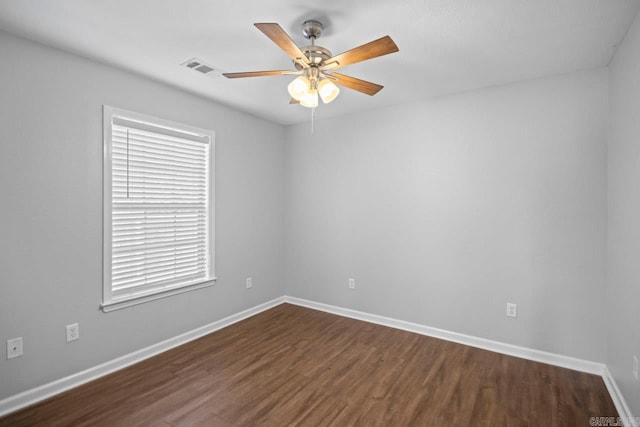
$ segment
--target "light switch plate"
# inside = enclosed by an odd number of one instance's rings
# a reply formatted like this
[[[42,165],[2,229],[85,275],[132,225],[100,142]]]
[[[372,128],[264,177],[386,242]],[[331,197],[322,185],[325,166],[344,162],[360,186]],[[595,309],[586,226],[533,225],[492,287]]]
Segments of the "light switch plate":
[[[507,303],[506,306],[506,315],[509,317],[517,317],[517,304],[513,303]]]

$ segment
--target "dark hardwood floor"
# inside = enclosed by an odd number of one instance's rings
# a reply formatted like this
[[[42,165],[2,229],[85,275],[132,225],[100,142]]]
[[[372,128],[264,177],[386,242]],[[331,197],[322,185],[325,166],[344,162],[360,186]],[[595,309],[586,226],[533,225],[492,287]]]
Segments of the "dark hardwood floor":
[[[521,359],[287,304],[283,304],[241,322],[0,419],[0,426],[276,426],[441,426],[588,426],[591,416],[619,416],[600,377]]]

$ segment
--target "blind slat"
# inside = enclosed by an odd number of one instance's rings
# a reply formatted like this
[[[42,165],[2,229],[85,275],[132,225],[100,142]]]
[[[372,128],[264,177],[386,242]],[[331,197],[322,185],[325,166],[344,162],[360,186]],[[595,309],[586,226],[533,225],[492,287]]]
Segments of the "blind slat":
[[[181,247],[197,245],[203,240],[202,238],[204,233],[201,234],[198,238],[176,239],[148,239],[145,241],[137,241],[129,243],[127,242],[114,242],[113,247],[114,253],[121,253],[132,250],[136,251],[148,249],[154,249],[164,247]]]
[[[121,271],[124,269],[135,267],[142,265],[153,265],[160,263],[179,261],[186,259],[205,259],[206,252],[203,249],[198,251],[190,251],[179,255],[165,254],[161,254],[154,256],[145,256],[121,260],[113,264],[113,271]]]
[[[113,235],[139,234],[144,233],[167,232],[182,232],[202,230],[206,230],[206,224],[203,222],[199,222],[179,222],[143,223],[133,223],[119,224],[113,227]]]
[[[128,186],[131,188],[146,188],[171,189],[193,191],[199,191],[206,192],[206,187],[199,184],[194,184],[188,181],[176,181],[172,179],[166,180],[152,179],[145,177],[130,176],[128,180],[126,174],[122,175],[117,175],[113,176],[113,186],[124,187]]]
[[[173,289],[197,283],[203,280],[196,274],[192,275],[179,276],[173,279],[165,279],[161,281],[154,281],[147,284],[137,284],[134,286],[124,286],[114,289],[113,293],[116,298],[128,297],[129,298],[145,294],[151,294],[169,289]]]
[[[157,149],[161,149],[178,153],[192,154],[195,155],[202,152],[205,148],[196,146],[175,140],[168,139],[160,137],[156,138],[155,137],[130,131],[128,137],[130,145],[132,143],[142,146],[153,147]],[[124,143],[126,146],[127,136],[126,131],[121,134],[115,134],[114,143],[117,146]]]
[[[168,203],[162,203],[140,200],[137,201],[133,200],[129,202],[125,200],[120,201],[115,199],[114,204],[117,204],[117,209],[124,211],[131,211],[145,209],[153,209],[158,211],[162,210],[166,212],[170,211],[170,209],[176,208],[184,210],[189,210],[200,212],[205,212],[206,209],[200,204],[176,203],[172,204]]]
[[[190,246],[185,246],[180,248],[166,247],[161,247],[151,250],[132,252],[120,255],[115,254],[113,258],[113,268],[117,268],[117,266],[121,264],[135,262],[147,259],[152,260],[158,257],[168,257],[176,255],[180,255],[189,253],[191,256],[196,257],[202,252],[208,252],[204,246],[192,245]]]
[[[154,265],[146,264],[125,269],[114,270],[113,277],[114,282],[121,282],[126,279],[134,278],[138,279],[142,277],[149,277],[153,274],[162,273],[168,274],[180,270],[187,268],[203,268],[207,261],[203,259],[197,259],[195,260],[183,260],[179,262],[165,263],[157,263]]]
[[[188,228],[203,228],[207,226],[203,219],[202,221],[166,221],[144,222],[134,222],[128,221],[122,225],[117,223],[112,225],[114,234],[121,232],[127,232],[131,231],[134,232],[141,229],[147,230],[166,229],[170,229],[174,227],[179,227],[183,229]]]
[[[150,152],[172,153],[178,157],[185,157],[193,159],[200,159],[204,148],[182,145],[178,142],[169,142],[163,139],[151,138],[141,138],[133,134],[129,133],[129,145],[134,144],[139,147],[143,148]],[[123,149],[127,144],[127,136],[126,132],[114,134],[113,143],[113,149]]]
[[[182,257],[197,257],[207,253],[204,247],[195,247],[193,248],[185,248],[178,250],[171,248],[169,250],[150,252],[131,253],[126,257],[115,258],[113,261],[113,268],[119,268],[122,266],[134,265],[143,262],[153,262],[158,259],[179,259]]]
[[[175,176],[191,179],[197,179],[202,177],[205,175],[205,171],[173,164],[160,165],[156,163],[147,162],[143,161],[139,161],[131,157],[127,166],[126,159],[121,159],[121,161],[114,163],[114,172],[132,173],[154,173],[158,175]]]
[[[174,271],[150,274],[145,275],[135,279],[126,279],[121,281],[113,280],[113,284],[114,288],[121,288],[125,286],[129,286],[141,284],[162,283],[163,280],[171,280],[180,277],[191,277],[195,274],[204,270],[204,267],[191,268],[177,269]]]
[[[140,150],[137,146],[131,146],[127,149],[126,145],[122,147],[114,147],[113,154],[114,159],[126,159],[127,154],[131,160],[132,158],[150,161],[151,162],[157,161],[163,163],[169,159],[171,163],[180,164],[187,166],[191,166],[202,169],[206,166],[204,161],[202,159],[194,157],[194,158],[180,156],[176,156],[174,153],[166,152],[152,152]]]
[[[203,185],[198,182],[193,181],[192,177],[187,178],[176,176],[159,173],[151,173],[147,170],[144,175],[130,170],[128,174],[126,167],[121,169],[112,171],[112,178],[120,181],[124,180],[125,181],[134,182],[138,181],[142,183],[149,182],[163,184],[194,185],[193,186]]]
[[[200,229],[198,230],[163,230],[151,231],[147,233],[143,232],[133,233],[128,234],[122,233],[114,234],[114,247],[132,246],[138,244],[151,244],[165,242],[183,242],[189,240],[197,240],[205,234],[205,230]]]

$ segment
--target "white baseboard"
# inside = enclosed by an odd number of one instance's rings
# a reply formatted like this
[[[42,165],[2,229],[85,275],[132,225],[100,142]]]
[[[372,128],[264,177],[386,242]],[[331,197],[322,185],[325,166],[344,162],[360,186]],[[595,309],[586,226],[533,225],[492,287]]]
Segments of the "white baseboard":
[[[126,367],[133,364],[191,341],[255,315],[261,312],[283,303],[285,297],[280,297],[243,311],[177,336],[107,362],[80,372],[6,398],[0,401],[0,417],[70,389]]]
[[[285,296],[285,302],[360,320],[441,339],[517,357],[597,375],[603,375],[605,368],[604,364],[542,351],[472,336],[409,322],[335,306],[315,302],[293,297]]]
[[[640,427],[634,423],[634,419],[629,408],[614,379],[604,364],[542,351],[458,333],[400,320],[288,296],[283,296],[169,339],[86,370],[4,399],[0,401],[0,416],[10,413],[133,364],[248,318],[285,302],[342,316],[403,330],[517,357],[602,376],[611,397],[626,427]]]
[[[445,330],[345,308],[311,301],[285,295],[284,302],[372,323],[416,333],[508,355],[601,376],[604,382],[625,427],[640,427],[635,421],[629,408],[615,381],[605,364],[542,351],[458,333]],[[610,414],[601,414],[605,416]]]
[[[621,418],[625,427],[640,427],[639,418],[634,418],[634,417],[621,392],[614,378],[606,366],[602,376],[608,391]]]

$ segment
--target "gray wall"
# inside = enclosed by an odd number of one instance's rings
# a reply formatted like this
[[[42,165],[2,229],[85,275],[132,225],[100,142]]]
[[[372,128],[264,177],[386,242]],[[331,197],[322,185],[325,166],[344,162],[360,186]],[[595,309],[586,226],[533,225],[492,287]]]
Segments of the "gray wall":
[[[610,93],[611,119],[608,158],[608,249],[606,310],[608,343],[607,364],[634,415],[640,417],[640,382],[634,379],[632,373],[633,354],[640,358],[640,243],[640,14],[632,26],[610,65]]]
[[[631,355],[640,355],[638,264],[633,256],[640,252],[639,216],[640,111],[640,25],[637,20],[608,70],[602,69],[515,84],[317,122],[312,136],[309,122],[286,129],[150,80],[0,33],[0,223],[0,343],[18,335],[25,338],[25,356],[9,361],[0,356],[0,399],[74,373],[163,340],[276,297],[286,294],[594,361],[606,361],[636,415],[640,412],[640,390],[631,375]],[[101,295],[102,103],[216,131],[216,286],[107,314],[98,311]],[[81,341],[65,344],[64,325],[80,322]],[[506,301],[519,303],[519,317],[511,320],[504,315]],[[611,122],[607,187],[607,120]],[[255,278],[253,290],[243,288],[246,275]],[[356,278],[356,290],[347,289],[347,278]],[[608,116],[608,84],[611,88],[610,120]],[[608,247],[607,287],[604,279]]]
[[[287,291],[290,295],[504,342],[600,362],[605,360],[603,315],[606,227],[606,142],[608,97],[606,68],[500,87],[317,122],[312,136],[308,122],[287,128],[286,161],[285,258]],[[505,317],[505,302],[518,303],[518,319]],[[348,290],[348,277],[356,278],[356,290]]]
[[[284,128],[132,74],[0,33],[0,201],[0,340],[3,354],[0,358],[0,399],[54,380],[139,349],[283,295],[283,168]],[[101,302],[102,216],[102,104],[127,109],[216,131],[216,268],[219,281],[212,287],[106,314],[97,310]],[[6,339],[24,336],[24,357],[8,360],[3,356]],[[69,344],[65,343],[65,324],[80,322],[81,340]],[[244,277],[253,276],[253,289],[245,290]]]

